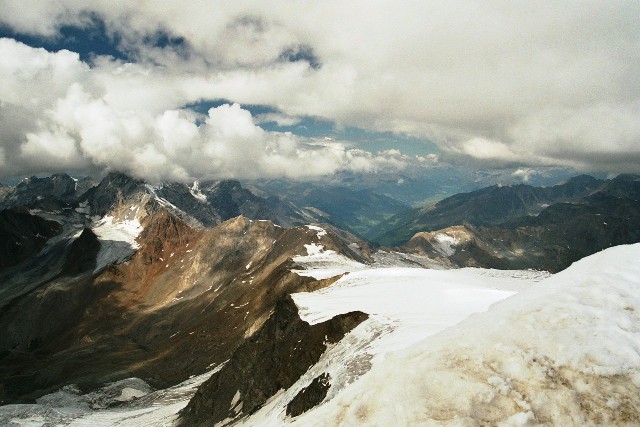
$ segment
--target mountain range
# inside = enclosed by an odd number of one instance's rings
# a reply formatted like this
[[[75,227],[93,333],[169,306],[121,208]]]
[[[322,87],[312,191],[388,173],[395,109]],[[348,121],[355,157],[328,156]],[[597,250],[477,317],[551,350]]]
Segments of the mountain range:
[[[206,377],[180,415],[183,425],[206,425],[233,421],[261,410],[284,389],[292,389],[282,407],[288,416],[302,415],[332,396],[333,387],[346,381],[341,374],[316,371],[329,352],[346,345],[344,354],[356,354],[395,327],[375,316],[379,310],[356,304],[322,319],[304,320],[304,294],[328,292],[346,279],[346,290],[363,283],[357,278],[374,283],[382,277],[420,277],[402,297],[421,292],[422,274],[460,267],[560,271],[582,258],[612,246],[640,242],[640,176],[622,175],[605,181],[582,175],[552,187],[494,186],[456,195],[417,209],[369,190],[291,184],[278,194],[233,180],[210,182],[149,184],[120,173],[110,173],[98,182],[90,178],[76,180],[65,174],[27,178],[13,187],[0,187],[0,384],[0,404],[43,401],[64,388],[66,398],[77,402],[111,384],[122,384],[119,393],[133,380],[138,390],[171,388],[195,375]],[[371,354],[341,360],[353,380],[369,371]],[[342,339],[363,328],[372,336],[350,348]],[[394,245],[376,250],[377,244],[357,236],[371,235],[373,229],[385,230],[378,241]],[[524,273],[529,284],[548,273]],[[390,293],[372,299],[375,304],[393,301]],[[316,372],[301,389],[298,385],[308,372]],[[115,408],[121,403],[101,400],[101,405]],[[99,409],[92,396],[91,410]]]
[[[78,197],[73,179],[65,175],[25,180],[4,198],[0,219],[2,238],[0,280],[0,327],[4,332],[0,338],[1,360],[1,400],[5,402],[37,396],[68,380],[86,387],[131,374],[149,378],[157,386],[174,384],[213,363],[225,360],[246,334],[260,326],[278,299],[292,291],[305,289],[311,280],[291,273],[293,256],[307,253],[304,245],[318,241],[317,232],[306,227],[290,227],[303,218],[287,204],[254,196],[234,181],[203,186],[199,191],[175,184],[155,188],[121,174],[111,174]],[[362,241],[345,241],[346,233],[322,235],[322,245],[361,260],[366,250],[353,251]]]

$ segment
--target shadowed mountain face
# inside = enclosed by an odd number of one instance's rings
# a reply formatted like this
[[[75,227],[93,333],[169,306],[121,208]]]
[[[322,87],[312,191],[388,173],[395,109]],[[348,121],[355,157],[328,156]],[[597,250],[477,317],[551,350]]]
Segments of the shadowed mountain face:
[[[233,180],[225,180],[217,183],[203,183],[201,191],[211,205],[216,207],[217,212],[221,218],[225,220],[240,215],[250,218],[265,219],[285,227],[308,222],[310,218],[304,215],[300,210],[290,203],[285,202],[274,196],[264,198],[257,196],[247,189],[243,188],[239,181]]]
[[[0,272],[6,268],[14,266],[35,255],[43,248],[48,240],[58,234],[62,231],[62,226],[58,223],[54,221],[50,221],[34,215],[23,209],[8,209],[0,211]]]
[[[536,215],[546,207],[555,203],[576,201],[596,191],[603,185],[603,181],[584,175],[573,178],[564,184],[548,187],[533,187],[526,185],[504,186],[492,186],[468,193],[459,194],[445,199],[433,205],[428,205],[422,208],[409,210],[392,218],[380,228],[371,232],[378,235],[374,240],[382,244],[392,246],[399,245],[407,241],[416,233],[422,231],[433,231],[456,225],[470,224],[476,226],[488,226],[502,224],[512,219],[527,215]]]
[[[499,226],[487,227],[469,225],[452,227],[437,231],[418,233],[402,247],[407,251],[422,254],[448,262],[453,266],[472,266],[507,269],[534,268],[555,272],[586,256],[615,245],[640,242],[640,176],[622,175],[605,183],[600,190],[574,203],[558,203],[548,207],[535,216],[517,218]]]
[[[73,201],[76,196],[76,183],[69,175],[63,174],[55,174],[50,177],[42,178],[33,177],[24,179],[5,195],[4,199],[0,204],[0,209],[5,209],[9,207],[18,206],[33,208],[60,205]]]

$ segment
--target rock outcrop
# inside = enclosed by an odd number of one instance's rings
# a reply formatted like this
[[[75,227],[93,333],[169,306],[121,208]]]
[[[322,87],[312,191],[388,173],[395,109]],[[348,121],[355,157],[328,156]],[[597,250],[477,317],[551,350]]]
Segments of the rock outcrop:
[[[311,409],[319,404],[324,400],[331,385],[331,376],[327,373],[325,373],[313,379],[311,383],[300,391],[289,403],[286,408],[286,414],[290,416],[295,417]]]
[[[188,426],[199,425],[208,426],[223,421],[229,421],[254,412],[281,389],[287,389],[297,381],[312,365],[316,363],[329,345],[338,341],[348,332],[369,317],[363,312],[353,312],[337,316],[328,321],[313,325],[308,324],[300,319],[297,308],[290,296],[278,301],[273,313],[261,328],[235,351],[228,363],[201,386],[196,394],[181,414],[181,425]],[[295,408],[306,406],[298,403]]]

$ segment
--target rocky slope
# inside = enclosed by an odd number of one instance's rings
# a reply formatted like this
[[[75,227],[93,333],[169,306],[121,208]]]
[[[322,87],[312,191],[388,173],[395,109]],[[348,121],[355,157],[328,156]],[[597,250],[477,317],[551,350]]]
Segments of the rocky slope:
[[[35,210],[37,226],[54,227],[44,247],[36,247],[10,267],[1,272],[0,313],[0,401],[4,403],[37,397],[68,383],[78,384],[85,392],[106,382],[134,376],[143,378],[156,387],[172,385],[225,360],[266,321],[278,300],[291,292],[312,289],[327,285],[331,280],[318,281],[292,273],[293,257],[307,254],[306,246],[321,242],[326,248],[364,262],[360,243],[347,241],[345,237],[305,227],[284,228],[268,220],[252,220],[241,215],[205,229],[195,217],[160,195],[155,188],[120,174],[110,174],[101,183],[61,209]],[[240,211],[259,202],[252,198],[249,202],[231,196],[231,200]],[[225,195],[241,190],[233,183],[231,189],[216,187],[210,194]],[[212,205],[212,212],[233,212],[229,204]],[[259,216],[265,211],[247,208],[246,212]]]

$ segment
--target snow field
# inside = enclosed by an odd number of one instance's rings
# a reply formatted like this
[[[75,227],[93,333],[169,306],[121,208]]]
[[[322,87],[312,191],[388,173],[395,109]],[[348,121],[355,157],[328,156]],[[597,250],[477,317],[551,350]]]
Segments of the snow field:
[[[384,358],[357,382],[340,393],[335,398],[295,419],[295,425],[538,425],[637,425],[640,421],[640,269],[640,244],[612,248],[577,262],[568,269],[492,306],[488,311],[472,315],[459,324]]]
[[[361,377],[360,381],[366,379],[371,367],[384,362],[389,354],[412,346],[428,337],[456,324],[474,312],[484,311],[493,303],[515,294],[516,290],[536,285],[540,275],[517,272],[502,272],[491,274],[482,269],[430,270],[415,268],[372,268],[358,263],[357,270],[345,275],[331,286],[312,293],[298,293],[292,295],[302,319],[311,324],[326,321],[337,315],[357,310],[368,313],[371,317],[344,337],[340,342],[329,347],[319,361],[294,385],[271,399],[267,405],[251,416],[241,421],[241,425],[280,426],[293,420],[285,417],[286,404],[316,377],[324,373],[330,373],[331,385],[325,400],[329,404],[350,390],[350,385]],[[340,425],[334,420],[304,414],[294,420],[302,420],[299,425]],[[327,269],[325,265],[317,263],[307,263],[309,275],[315,278],[318,270],[324,273]],[[319,258],[324,255],[321,248],[314,246],[308,249],[309,257]],[[405,364],[398,369],[411,369]],[[353,422],[346,425],[356,425],[360,422]]]

